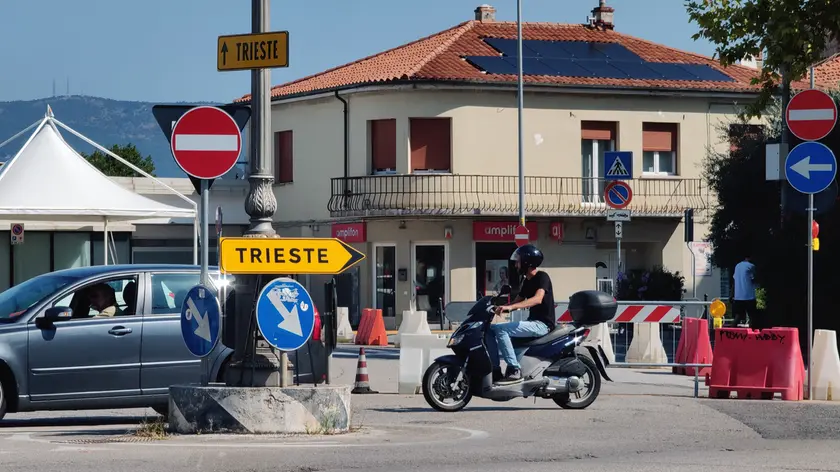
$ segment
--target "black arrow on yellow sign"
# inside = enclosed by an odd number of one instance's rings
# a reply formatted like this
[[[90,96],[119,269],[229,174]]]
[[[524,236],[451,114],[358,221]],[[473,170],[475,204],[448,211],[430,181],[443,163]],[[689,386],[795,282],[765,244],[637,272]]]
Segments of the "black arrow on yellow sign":
[[[223,66],[226,65],[226,57],[228,50],[227,43],[224,43],[222,46],[221,50],[222,56],[222,64]]]
[[[364,254],[340,240],[333,238],[258,238],[232,237],[221,239],[219,249],[219,264],[221,272],[231,274],[310,274],[333,275],[342,273],[365,259]]]

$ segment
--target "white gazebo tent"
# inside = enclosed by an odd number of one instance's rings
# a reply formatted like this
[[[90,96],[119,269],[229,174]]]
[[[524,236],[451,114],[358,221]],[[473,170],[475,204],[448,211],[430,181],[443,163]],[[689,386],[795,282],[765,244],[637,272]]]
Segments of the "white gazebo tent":
[[[0,219],[12,218],[21,223],[38,221],[103,224],[104,240],[104,263],[108,265],[108,223],[160,218],[192,218],[194,222],[194,242],[193,255],[194,263],[198,264],[198,236],[197,203],[161,181],[55,119],[49,106],[45,117],[4,142],[0,144],[0,148],[35,127],[35,130],[17,154],[0,168]],[[60,134],[59,127],[67,131],[142,175],[155,181],[189,204],[188,208],[173,206],[143,196],[123,187],[97,169],[71,147]]]

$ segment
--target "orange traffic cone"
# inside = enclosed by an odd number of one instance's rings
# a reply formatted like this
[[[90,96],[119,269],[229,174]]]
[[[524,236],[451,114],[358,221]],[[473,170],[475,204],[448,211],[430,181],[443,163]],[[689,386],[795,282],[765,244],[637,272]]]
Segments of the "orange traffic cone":
[[[371,390],[369,383],[369,378],[364,347],[361,347],[359,353],[355,383],[354,388],[351,392],[353,394],[376,394],[380,392]]]

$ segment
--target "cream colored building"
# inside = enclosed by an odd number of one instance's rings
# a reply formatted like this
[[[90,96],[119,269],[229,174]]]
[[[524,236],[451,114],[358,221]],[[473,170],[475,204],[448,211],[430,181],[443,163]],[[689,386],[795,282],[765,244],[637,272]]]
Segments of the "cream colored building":
[[[496,288],[510,254],[515,248],[512,232],[518,217],[517,117],[514,58],[504,54],[515,44],[515,23],[496,22],[494,8],[485,5],[475,9],[476,18],[421,40],[272,89],[277,226],[283,236],[341,237],[369,256],[357,269],[339,280],[346,290],[342,304],[383,309],[386,319],[411,307],[436,312],[435,301],[469,301]],[[546,252],[545,268],[554,280],[556,299],[564,299],[576,291],[596,287],[596,279],[615,279],[619,259],[614,223],[606,220],[603,153],[608,150],[633,152],[631,221],[623,224],[621,259],[623,269],[646,269],[658,264],[686,275],[687,298],[696,282],[696,297],[721,295],[721,273],[699,257],[692,273],[692,254],[684,240],[683,211],[695,209],[695,241],[703,241],[714,200],[702,175],[702,163],[709,149],[728,150],[726,132],[740,105],[752,98],[754,69],[738,66],[722,69],[714,60],[618,33],[613,29],[611,8],[595,8],[591,25],[525,24],[524,164],[527,218],[533,242]],[[320,299],[322,277],[311,277],[315,297]]]

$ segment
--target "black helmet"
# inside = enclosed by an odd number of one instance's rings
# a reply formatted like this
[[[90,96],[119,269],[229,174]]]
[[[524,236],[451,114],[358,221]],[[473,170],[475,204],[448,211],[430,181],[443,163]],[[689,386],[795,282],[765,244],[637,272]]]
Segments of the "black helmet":
[[[523,274],[527,273],[530,269],[540,267],[544,259],[542,251],[535,246],[530,244],[527,244],[516,249],[509,259],[520,263],[520,272]]]

